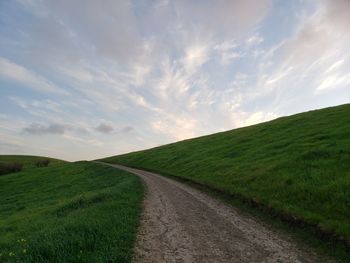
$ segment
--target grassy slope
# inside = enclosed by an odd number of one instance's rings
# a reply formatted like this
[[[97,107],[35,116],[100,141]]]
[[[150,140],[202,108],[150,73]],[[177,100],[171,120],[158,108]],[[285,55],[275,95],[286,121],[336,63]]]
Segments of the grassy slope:
[[[117,163],[150,170],[165,174],[181,177],[237,197],[248,200],[265,207],[280,215],[310,224],[325,233],[335,233],[338,238],[342,238],[349,242],[350,236],[350,104],[299,114],[252,126],[188,140],[143,151],[102,159],[106,162]]]
[[[97,164],[85,162],[77,163],[63,163],[43,168],[30,168],[21,172],[0,177],[0,262],[129,262],[132,255],[132,250],[137,228],[143,194],[143,187],[138,177],[113,168]]]
[[[40,160],[49,159],[50,161],[49,167],[50,166],[63,163],[64,161],[52,158],[45,157],[39,156],[18,155],[0,155],[0,163],[22,163],[24,169],[31,168],[35,167],[35,163]]]

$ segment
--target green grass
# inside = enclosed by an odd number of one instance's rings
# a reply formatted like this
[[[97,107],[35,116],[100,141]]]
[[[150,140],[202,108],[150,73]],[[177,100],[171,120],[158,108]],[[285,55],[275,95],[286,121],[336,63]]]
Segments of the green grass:
[[[33,168],[37,165],[35,165],[36,162],[41,160],[48,159],[50,160],[49,166],[61,164],[66,161],[64,161],[52,158],[45,157],[39,156],[18,155],[17,155],[0,155],[0,164],[15,163],[22,163],[23,165],[23,169]]]
[[[0,262],[130,262],[140,214],[143,195],[143,185],[137,176],[106,166],[89,162],[67,163],[60,162],[60,164],[42,168],[30,168],[18,173],[5,175],[0,177]]]
[[[185,179],[221,192],[267,210],[274,215],[304,227],[310,227],[318,234],[338,241],[346,246],[350,247],[350,113],[350,104],[303,113],[252,126],[183,141],[147,150],[101,159],[105,162],[117,163],[153,171]]]

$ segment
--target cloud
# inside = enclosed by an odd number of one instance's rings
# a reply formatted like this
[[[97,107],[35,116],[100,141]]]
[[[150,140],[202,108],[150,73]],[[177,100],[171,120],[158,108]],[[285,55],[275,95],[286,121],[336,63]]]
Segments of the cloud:
[[[142,4],[135,4],[128,1],[109,1],[97,4],[91,1],[38,2],[32,5],[24,2],[24,7],[35,15],[37,20],[30,28],[23,29],[30,40],[30,52],[37,50],[40,54],[43,64],[47,65],[64,80],[65,84],[71,86],[80,94],[104,110],[122,112],[134,107],[149,111],[152,115],[172,97],[189,96],[186,101],[191,100],[193,94],[185,94],[191,89],[201,89],[200,84],[207,76],[200,72],[210,59],[213,43],[226,41],[227,36],[239,36],[239,31],[255,26],[266,15],[271,2],[266,0],[258,1],[221,1],[213,3],[209,1],[202,4],[187,1],[156,3],[145,6],[138,10]],[[225,64],[241,55],[229,49],[222,57]],[[159,31],[154,30],[157,26],[151,23],[151,17],[161,16],[161,22],[157,19],[156,24],[162,23],[162,27],[158,27]],[[161,60],[169,60],[168,69],[162,70]],[[157,90],[160,86],[164,87],[162,94],[169,98],[158,97]],[[176,113],[170,104],[166,110],[171,114]],[[187,12],[190,10],[198,10],[195,12]],[[153,88],[154,83],[160,83]],[[194,76],[199,72],[201,76]]]
[[[303,18],[298,31],[296,37],[289,42],[286,42],[286,48],[292,51],[289,60],[295,63],[313,63],[311,62],[321,63],[325,62],[329,67],[329,63],[328,59],[337,61],[339,60],[337,56],[342,49],[347,48],[350,38],[349,36],[350,30],[348,26],[350,24],[350,20],[348,13],[350,10],[350,2],[346,0],[326,0],[319,3],[316,10],[312,16]]]
[[[67,126],[60,124],[54,124],[44,125],[36,123],[32,123],[27,127],[23,128],[23,131],[26,133],[34,135],[52,134],[55,135],[61,135],[65,133],[67,129]]]
[[[38,91],[43,92],[54,93],[64,95],[68,93],[61,89],[51,82],[42,77],[35,73],[30,71],[24,67],[14,63],[0,56],[0,75],[6,78],[19,83],[23,84],[24,87],[29,87]]]
[[[135,134],[136,132],[135,128],[134,127],[129,125],[127,126],[125,126],[119,129],[115,129],[112,124],[106,123],[102,123],[93,129],[96,131],[101,132],[99,133],[110,134],[114,133],[127,134]]]
[[[121,129],[120,130],[121,133],[128,134],[132,134],[136,132],[135,128],[132,126],[126,126]]]
[[[328,75],[324,78],[322,79],[321,77],[320,83],[316,89],[316,92],[319,92],[330,89],[334,89],[338,87],[342,87],[350,85],[350,74],[342,75],[335,74],[331,75]]]
[[[325,74],[329,73],[338,69],[344,64],[345,60],[346,59],[341,59],[339,60],[334,63],[324,72]]]
[[[209,56],[209,51],[208,44],[206,43],[201,43],[199,44],[195,44],[192,46],[187,47],[185,51],[185,55],[182,62],[183,62],[183,66],[187,73],[189,74],[193,74],[208,60]]]
[[[247,39],[246,42],[246,44],[250,46],[257,45],[261,44],[264,40],[265,39],[261,36],[259,36],[261,35],[257,33]]]
[[[264,112],[258,111],[260,112],[255,112],[251,114],[243,114],[246,115],[244,119],[242,120],[235,120],[242,123],[239,124],[239,126],[247,126],[252,125],[263,122],[268,121],[274,119],[275,119],[279,116],[277,114],[270,112]]]
[[[240,51],[238,51],[239,45],[235,40],[227,40],[225,41],[224,41],[215,45],[214,44],[213,50],[217,52],[220,57],[221,61],[221,62],[223,65],[227,65],[232,62],[232,60],[243,57],[243,53]]]
[[[350,29],[344,25],[350,23],[349,15],[345,15],[350,11],[350,2],[341,0],[329,1],[331,0],[314,1],[313,12],[298,14],[294,32],[288,38],[284,38],[278,43],[268,49],[263,51],[261,56],[259,56],[260,62],[257,81],[255,85],[255,91],[251,93],[251,98],[256,101],[269,99],[271,105],[274,111],[278,111],[282,104],[291,109],[302,103],[300,101],[310,101],[314,100],[314,96],[329,94],[332,98],[334,90],[341,90],[345,91],[346,86],[349,85],[349,64],[346,59],[350,57]],[[325,102],[326,98],[325,96],[320,103],[324,103],[328,106],[330,102]],[[298,112],[295,108],[291,113]]]
[[[0,153],[2,154],[17,153],[17,154],[22,152],[22,148],[20,144],[4,141],[0,139]]]
[[[27,90],[2,89],[0,99],[8,119],[1,122],[0,130],[15,137],[23,136],[21,129],[28,134],[58,134],[53,142],[49,136],[24,136],[28,143],[46,150],[50,147],[72,158],[110,154],[138,149],[260,122],[279,116],[313,108],[338,104],[348,99],[346,88],[349,82],[350,33],[349,29],[348,0],[292,1],[281,4],[268,0],[140,1],[127,0],[98,2],[90,0],[36,1],[20,0],[9,2],[0,9],[3,25],[0,29],[0,76],[1,86],[9,80],[31,90]],[[65,147],[75,148],[67,154]],[[67,91],[70,96],[58,96]]]
[[[80,144],[90,145],[95,147],[99,147],[105,144],[101,141],[96,139],[86,139],[79,136],[74,136],[70,134],[64,134],[63,137],[68,140],[75,142],[78,142]]]
[[[112,125],[106,123],[103,123],[99,124],[96,128],[95,126],[95,130],[101,133],[109,134],[113,132],[114,132],[115,129],[114,128]]]
[[[9,96],[8,98],[14,103],[18,106],[26,110],[34,115],[38,114],[40,117],[40,113],[45,113],[50,112],[59,113],[57,114],[63,113],[62,105],[56,101],[50,100],[51,99],[38,100],[34,100],[30,101],[26,100],[23,98],[15,96]]]
[[[165,134],[170,135],[171,138],[177,140],[182,140],[190,138],[195,136],[196,127],[197,121],[192,117],[186,115],[182,116],[177,116],[169,114],[168,115],[164,115],[163,118],[155,120],[156,121],[152,122],[152,127],[156,132]]]
[[[271,5],[271,1],[267,0],[255,1],[257,0],[237,0],[233,1],[229,0],[219,0],[214,2],[209,0],[200,2],[183,0],[181,1],[176,1],[174,5],[177,11],[177,15],[181,18],[181,21],[185,27],[189,28],[190,27],[199,28],[204,31],[211,32],[228,37],[241,34],[251,27],[255,26],[267,13]]]
[[[34,15],[36,19],[27,30],[34,42],[31,43],[31,49],[40,54],[47,56],[56,61],[65,62],[76,62],[85,57],[83,50],[88,49],[100,57],[110,60],[116,60],[121,63],[127,63],[131,59],[136,58],[141,55],[142,49],[142,42],[138,33],[135,16],[133,12],[131,1],[126,0],[114,1],[108,0],[101,3],[90,1],[80,0],[76,1],[20,1],[22,7]]]
[[[347,0],[324,0],[326,7],[326,11],[325,17],[326,17],[332,28],[337,28],[345,32],[349,32],[350,31],[349,27],[350,21],[349,13],[350,7],[350,2]]]

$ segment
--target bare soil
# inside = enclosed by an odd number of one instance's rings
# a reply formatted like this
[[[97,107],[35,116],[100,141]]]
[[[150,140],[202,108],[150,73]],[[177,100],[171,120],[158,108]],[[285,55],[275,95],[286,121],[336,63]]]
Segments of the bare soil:
[[[241,213],[239,210],[187,185],[153,173],[117,165],[111,165],[117,168],[125,170],[140,176],[144,181],[147,188],[144,204],[144,210],[135,248],[134,262],[196,262],[200,263],[209,262],[284,262],[332,262],[327,259],[321,258],[309,249],[302,248],[286,235],[277,232],[256,219]]]

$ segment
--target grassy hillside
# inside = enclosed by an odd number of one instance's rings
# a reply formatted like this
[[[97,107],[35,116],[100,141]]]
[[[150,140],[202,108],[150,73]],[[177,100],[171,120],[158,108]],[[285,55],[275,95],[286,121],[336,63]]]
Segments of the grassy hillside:
[[[143,188],[139,178],[131,174],[103,165],[85,162],[73,163],[63,163],[42,168],[29,168],[21,172],[0,176],[0,262],[130,262],[132,254],[132,250],[139,218],[143,193]]]
[[[282,217],[314,228],[329,236],[331,235],[350,244],[350,104],[303,113],[252,126],[179,142],[143,151],[107,158],[102,161],[127,165],[187,179],[263,207]]]
[[[24,169],[31,168],[35,167],[35,164],[37,161],[46,159],[50,160],[50,164],[48,165],[54,165],[63,163],[64,161],[52,158],[45,157],[39,156],[18,155],[0,155],[0,164],[15,163],[19,163],[23,164],[23,167]]]

